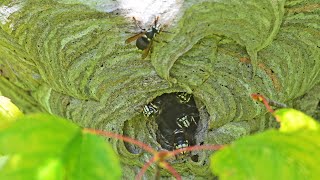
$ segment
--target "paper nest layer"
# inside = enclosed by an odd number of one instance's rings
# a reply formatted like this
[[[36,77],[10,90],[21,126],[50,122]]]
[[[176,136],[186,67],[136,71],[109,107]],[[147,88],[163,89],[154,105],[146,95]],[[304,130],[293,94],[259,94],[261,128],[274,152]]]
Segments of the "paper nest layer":
[[[175,24],[166,28],[170,33],[162,33],[156,36],[158,42],[154,42],[154,47],[147,60],[141,60],[141,52],[132,44],[127,45],[123,42],[133,34],[129,32],[136,29],[133,21],[114,12],[100,12],[85,5],[53,1],[47,2],[33,0],[27,2],[17,11],[7,18],[0,31],[0,62],[1,76],[0,91],[12,99],[21,108],[37,107],[34,111],[44,110],[68,118],[83,127],[88,127],[125,134],[158,148],[159,145],[155,138],[156,124],[142,115],[142,107],[163,93],[178,92],[188,92],[194,94],[201,117],[197,143],[214,144],[224,144],[250,133],[274,126],[274,122],[265,114],[264,107],[251,99],[250,95],[257,92],[277,101],[286,102],[304,94],[320,81],[319,22],[319,11],[309,2],[294,3],[281,1],[248,1],[241,3],[234,0],[220,2],[210,1],[190,1],[181,9],[181,19]],[[133,161],[141,165],[150,157],[136,147],[111,138],[114,149],[121,157],[128,178],[140,169],[130,168]],[[182,163],[174,162],[174,167],[185,176],[196,174],[200,176],[210,176],[207,159],[210,153],[200,152],[198,162]]]

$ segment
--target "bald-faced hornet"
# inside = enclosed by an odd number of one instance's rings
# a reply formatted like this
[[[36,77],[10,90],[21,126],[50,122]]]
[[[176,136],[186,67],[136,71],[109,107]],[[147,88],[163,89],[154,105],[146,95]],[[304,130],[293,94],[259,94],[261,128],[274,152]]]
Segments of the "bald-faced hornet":
[[[190,115],[185,115],[179,118],[177,118],[176,122],[180,129],[181,128],[185,129],[190,128],[188,127],[195,125],[193,126],[197,126],[197,124],[194,118],[194,116]]]
[[[191,94],[189,94],[185,92],[183,92],[179,93],[181,92],[177,93],[177,97],[179,98],[180,103],[183,103],[184,104],[189,102],[191,97]]]
[[[185,148],[189,146],[189,143],[187,139],[186,140],[185,132],[181,129],[176,129],[176,131],[175,129],[173,133],[174,139],[174,148],[176,149],[180,149]],[[187,151],[182,151],[181,154],[185,154],[186,152]]]
[[[133,17],[134,20],[137,27],[138,26],[141,30],[141,32],[129,38],[124,42],[128,43],[132,43],[131,42],[136,40],[136,45],[138,49],[143,50],[142,59],[146,58],[152,46],[153,40],[153,39],[157,33],[158,35],[161,31],[160,24],[158,24],[158,21],[159,17],[156,17],[155,22],[154,20],[154,25],[152,26],[148,29],[141,28],[138,24],[136,19]]]
[[[199,120],[199,112],[196,106],[195,101],[192,94],[188,94],[184,92],[178,92],[176,93],[172,93],[164,94],[160,96],[155,99],[150,103],[144,106],[143,111],[144,115],[148,117],[154,115],[154,119],[158,125],[157,136],[157,140],[162,148],[169,150],[181,149],[186,148],[190,146],[195,145],[195,135]],[[180,154],[185,155],[185,150]]]
[[[143,109],[143,114],[147,117],[148,117],[159,112],[158,107],[152,103],[149,104],[144,106]]]

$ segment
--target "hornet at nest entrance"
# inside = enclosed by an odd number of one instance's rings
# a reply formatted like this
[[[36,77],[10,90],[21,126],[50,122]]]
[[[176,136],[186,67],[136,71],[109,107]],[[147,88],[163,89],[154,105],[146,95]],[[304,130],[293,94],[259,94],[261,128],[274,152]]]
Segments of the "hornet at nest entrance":
[[[179,92],[175,93],[164,94],[156,98],[151,102],[143,107],[143,112],[144,116],[149,117],[153,117],[158,125],[157,136],[157,141],[163,148],[168,150],[181,149],[191,146],[195,145],[195,135],[199,120],[199,112],[196,106],[195,101],[192,95],[184,92]],[[182,151],[181,154],[185,156],[186,151]]]
[[[158,24],[159,17],[156,17],[155,21],[154,19],[154,25],[149,28],[150,29],[145,29],[138,25],[137,21],[133,16],[133,19],[137,27],[138,26],[141,30],[141,32],[129,38],[125,41],[126,44],[130,43],[136,40],[136,45],[138,49],[143,50],[142,59],[145,59],[148,55],[152,46],[154,39],[154,37],[162,31],[160,27],[160,24]]]

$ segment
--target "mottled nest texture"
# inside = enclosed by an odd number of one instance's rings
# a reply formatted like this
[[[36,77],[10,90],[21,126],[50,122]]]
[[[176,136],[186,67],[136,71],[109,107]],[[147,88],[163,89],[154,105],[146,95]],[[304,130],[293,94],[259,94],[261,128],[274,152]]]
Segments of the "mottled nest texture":
[[[225,144],[246,135],[276,126],[274,120],[267,114],[263,106],[250,98],[251,93],[260,93],[271,99],[307,110],[309,114],[319,116],[320,80],[320,6],[319,0],[251,0],[241,1],[237,0],[209,1],[188,0],[183,3],[178,19],[164,29],[169,32],[156,35],[152,50],[146,59],[141,59],[141,51],[136,48],[135,43],[125,45],[124,41],[134,34],[128,33],[136,29],[132,20],[123,16],[120,11],[102,12],[76,1],[34,0],[17,1],[13,0],[1,0],[0,8],[20,7],[0,24],[0,93],[8,97],[26,113],[37,112],[49,112],[69,119],[82,127],[100,129],[130,136],[146,143],[157,149],[162,149],[156,138],[157,125],[153,118],[144,117],[142,113],[143,107],[157,97],[165,93],[186,92],[193,95],[200,115],[197,130],[195,134],[196,144]],[[124,178],[132,178],[151,155],[134,146],[114,139],[109,140],[123,163]],[[211,152],[195,152],[196,158],[187,158],[183,160],[173,160],[171,164],[184,176],[190,178],[211,176],[208,166],[208,158]],[[151,177],[155,167],[153,166],[148,173]],[[168,172],[160,172],[167,176]]]

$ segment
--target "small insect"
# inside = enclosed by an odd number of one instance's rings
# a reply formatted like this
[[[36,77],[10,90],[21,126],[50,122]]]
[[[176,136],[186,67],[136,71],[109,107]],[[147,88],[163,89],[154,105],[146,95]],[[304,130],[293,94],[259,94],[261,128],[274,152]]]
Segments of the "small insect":
[[[148,29],[141,28],[138,24],[136,19],[133,16],[133,20],[135,21],[136,26],[138,26],[141,30],[141,32],[129,38],[124,42],[128,43],[132,43],[131,42],[136,40],[136,45],[138,49],[143,50],[142,59],[146,58],[149,53],[150,49],[151,49],[152,45],[155,35],[160,33],[161,31],[160,24],[158,24],[158,21],[159,17],[156,17],[155,22],[154,20],[154,25],[152,26]]]
[[[191,115],[185,115],[180,118],[177,118],[176,122],[179,127],[182,128],[186,129],[187,128],[191,126],[192,125],[198,126],[197,125],[197,124],[193,116]]]
[[[159,111],[157,106],[151,103],[149,104],[144,106],[143,109],[143,114],[147,117],[148,117],[159,112]]]
[[[174,148],[176,149],[180,149],[185,148],[189,146],[189,143],[185,136],[185,132],[181,129],[177,129],[173,132],[174,138]],[[181,154],[186,154],[186,151],[182,151]]]
[[[185,92],[180,92],[182,93],[177,93],[177,97],[179,98],[179,102],[183,104],[188,103],[189,102],[191,98],[191,94],[189,94]]]

